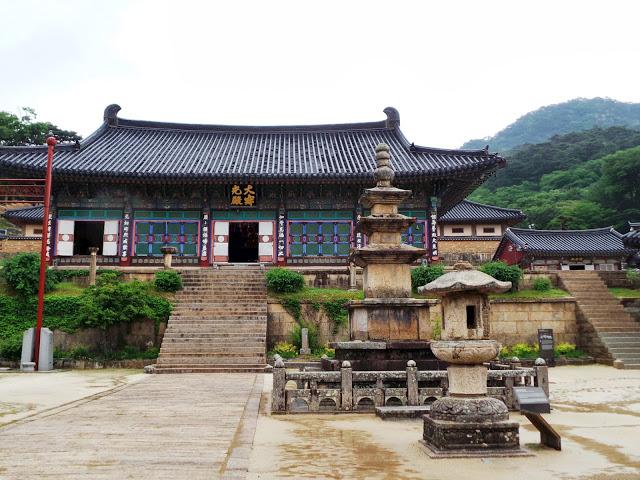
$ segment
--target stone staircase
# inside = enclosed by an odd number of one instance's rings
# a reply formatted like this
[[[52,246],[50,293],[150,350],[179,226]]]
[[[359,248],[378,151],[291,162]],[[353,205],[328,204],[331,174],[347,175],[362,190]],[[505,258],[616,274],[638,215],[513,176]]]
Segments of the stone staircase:
[[[186,270],[182,272],[183,290],[177,294],[176,303],[165,332],[154,373],[263,372],[266,364],[267,302],[266,285],[263,272],[257,267],[243,266],[219,269]]]
[[[575,297],[577,301],[578,310],[577,314],[578,326],[581,342],[579,346],[595,357],[598,362],[611,364],[616,360],[621,360],[627,369],[640,369],[640,323],[634,320],[624,309],[618,299],[613,296],[595,271],[563,271],[558,273],[561,285]]]

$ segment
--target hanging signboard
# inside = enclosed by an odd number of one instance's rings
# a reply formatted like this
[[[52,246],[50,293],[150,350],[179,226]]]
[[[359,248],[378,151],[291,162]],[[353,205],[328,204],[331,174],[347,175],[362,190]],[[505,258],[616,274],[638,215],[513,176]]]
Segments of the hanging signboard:
[[[252,184],[233,184],[231,188],[230,205],[233,207],[256,207],[256,192]]]

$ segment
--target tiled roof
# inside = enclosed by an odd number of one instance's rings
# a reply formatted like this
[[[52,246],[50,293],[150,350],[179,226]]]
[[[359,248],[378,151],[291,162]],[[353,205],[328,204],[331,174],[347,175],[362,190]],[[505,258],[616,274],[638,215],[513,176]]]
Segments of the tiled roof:
[[[635,230],[631,230],[622,236],[622,240],[625,246],[631,248],[636,248],[636,249],[640,248],[640,224],[636,224],[636,226],[630,222],[630,226],[634,226]]]
[[[25,207],[7,210],[1,215],[11,221],[18,221],[26,223],[35,223],[42,222],[44,212],[44,208],[41,204],[40,206]]]
[[[440,223],[474,223],[484,221],[506,222],[512,224],[518,223],[526,218],[526,215],[520,210],[487,205],[467,200],[463,200],[452,208],[446,213],[440,217]]]
[[[375,146],[382,141],[389,144],[397,180],[404,181],[461,177],[467,190],[472,181],[478,183],[506,162],[500,157],[485,150],[449,150],[421,147],[409,143],[399,129],[399,113],[393,108],[384,109],[388,119],[379,122],[327,125],[295,126],[236,126],[183,124],[128,120],[117,117],[120,106],[111,105],[105,110],[103,126],[77,145],[62,145],[55,148],[54,175],[80,179],[118,178],[127,181],[172,180],[195,182],[204,180],[222,182],[260,179],[264,182],[301,181],[319,182],[324,180],[346,182],[372,179],[375,166]],[[46,160],[46,146],[38,147],[0,147],[0,166],[25,174],[42,175]]]
[[[624,256],[633,252],[625,247],[622,241],[622,235],[610,227],[596,229],[582,230],[536,230],[530,229],[508,228],[504,235],[503,240],[509,240],[517,246],[521,247],[523,251],[529,254],[544,256],[571,255],[611,255]],[[499,246],[497,253],[501,250]]]

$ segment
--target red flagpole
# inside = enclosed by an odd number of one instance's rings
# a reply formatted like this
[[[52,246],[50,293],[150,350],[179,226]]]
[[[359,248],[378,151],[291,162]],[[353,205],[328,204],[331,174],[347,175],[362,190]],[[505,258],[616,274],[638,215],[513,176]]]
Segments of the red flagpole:
[[[37,321],[35,332],[35,345],[34,354],[35,370],[39,370],[39,357],[41,330],[43,321],[44,299],[47,263],[46,254],[49,230],[48,229],[52,176],[52,168],[55,145],[58,143],[54,136],[49,136],[46,141],[48,146],[48,154],[45,185],[44,200],[44,211],[42,227],[42,238],[40,260],[39,285],[38,298]]]

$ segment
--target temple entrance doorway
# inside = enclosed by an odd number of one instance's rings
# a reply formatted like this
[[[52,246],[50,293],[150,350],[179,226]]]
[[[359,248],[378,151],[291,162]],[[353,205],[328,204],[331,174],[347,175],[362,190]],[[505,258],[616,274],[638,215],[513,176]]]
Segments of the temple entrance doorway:
[[[102,254],[104,238],[104,221],[77,221],[74,223],[73,238],[73,255],[90,255],[89,247],[99,247],[98,255]]]
[[[259,251],[258,222],[233,222],[229,224],[229,263],[257,263],[259,258]]]

